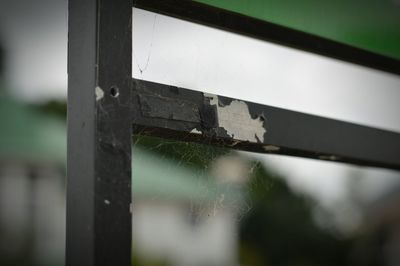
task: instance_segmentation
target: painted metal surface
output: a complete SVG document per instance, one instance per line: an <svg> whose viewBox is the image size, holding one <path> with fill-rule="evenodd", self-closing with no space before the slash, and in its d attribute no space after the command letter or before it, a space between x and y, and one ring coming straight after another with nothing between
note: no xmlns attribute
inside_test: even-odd
<svg viewBox="0 0 400 266"><path fill-rule="evenodd" d="M131 141L132 137L130 111L131 75L131 43L132 39L131 0L69 0L68 108L67 196L66 266L130 265L131 257Z"/></svg>
<svg viewBox="0 0 400 266"><path fill-rule="evenodd" d="M230 98L142 80L133 80L136 90L132 93L133 121L134 133L157 136L223 146L241 150L265 153L273 153L350 163L361 165L400 169L400 134L332 119L297 112ZM160 113L166 114L161 117Z"/></svg>

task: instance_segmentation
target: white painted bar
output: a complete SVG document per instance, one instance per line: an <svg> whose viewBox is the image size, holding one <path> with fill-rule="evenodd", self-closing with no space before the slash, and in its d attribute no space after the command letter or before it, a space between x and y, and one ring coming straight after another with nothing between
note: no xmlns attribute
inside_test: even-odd
<svg viewBox="0 0 400 266"><path fill-rule="evenodd" d="M289 109L396 131L400 131L400 77L395 75L293 49L173 18L138 9L133 9L133 44L134 50L133 77L146 80L183 87Z"/></svg>

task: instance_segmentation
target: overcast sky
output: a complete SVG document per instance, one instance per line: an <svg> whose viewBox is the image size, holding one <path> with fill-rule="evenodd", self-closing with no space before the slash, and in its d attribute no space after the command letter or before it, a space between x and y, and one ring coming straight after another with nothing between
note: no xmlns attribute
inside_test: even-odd
<svg viewBox="0 0 400 266"><path fill-rule="evenodd" d="M52 98L66 98L67 79L67 0L37 0L33 1L27 0L1 0L0 17L0 40L6 51L6 76L13 89L13 93L17 94L24 98L38 100Z"/></svg>

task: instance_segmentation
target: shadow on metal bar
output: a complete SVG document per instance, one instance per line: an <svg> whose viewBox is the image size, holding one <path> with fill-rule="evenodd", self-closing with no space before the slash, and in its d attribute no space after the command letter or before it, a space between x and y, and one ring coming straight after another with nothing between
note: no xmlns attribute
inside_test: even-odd
<svg viewBox="0 0 400 266"><path fill-rule="evenodd" d="M203 143L254 152L282 154L370 166L375 166L400 170L400 134L393 132L336 120L230 98L152 82L134 79L134 90L132 94L132 112L134 133Z"/></svg>

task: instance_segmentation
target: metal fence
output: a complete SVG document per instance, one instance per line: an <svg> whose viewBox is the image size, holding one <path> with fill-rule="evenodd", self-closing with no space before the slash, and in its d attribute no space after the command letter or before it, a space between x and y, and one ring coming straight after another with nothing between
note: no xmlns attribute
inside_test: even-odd
<svg viewBox="0 0 400 266"><path fill-rule="evenodd" d="M155 136L204 143L253 152L282 154L400 170L400 134L383 130L235 99L147 81L132 79L132 8L135 7L179 18L263 40L380 70L394 74L400 74L400 61L395 59L257 19L191 1L161 0L69 0L68 110L67 227L66 265L131 265L131 216L133 211L131 203L131 150L133 134L138 133ZM234 113L228 109L233 103L248 107Z"/></svg>

